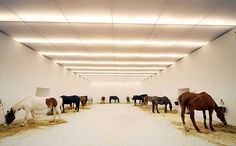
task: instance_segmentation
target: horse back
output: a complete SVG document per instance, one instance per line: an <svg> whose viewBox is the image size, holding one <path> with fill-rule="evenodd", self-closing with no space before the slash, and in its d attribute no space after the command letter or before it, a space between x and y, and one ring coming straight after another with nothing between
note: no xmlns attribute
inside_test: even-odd
<svg viewBox="0 0 236 146"><path fill-rule="evenodd" d="M213 109L216 105L215 101L213 99L210 95L205 92L197 93L193 93L188 92L181 94L178 98L179 102L181 106L185 106L190 107L197 110L204 110Z"/></svg>

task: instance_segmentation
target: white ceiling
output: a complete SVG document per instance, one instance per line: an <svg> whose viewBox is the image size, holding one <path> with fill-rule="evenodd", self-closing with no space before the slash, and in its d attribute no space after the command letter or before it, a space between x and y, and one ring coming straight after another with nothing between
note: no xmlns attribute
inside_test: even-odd
<svg viewBox="0 0 236 146"><path fill-rule="evenodd" d="M236 26L236 0L129 0L42 0L38 1L34 0L0 0L0 31L4 32L17 41L22 43L32 48L41 54L64 66L79 75L92 81L140 81L153 75L189 54L193 51L207 44L215 38L230 30Z"/></svg>

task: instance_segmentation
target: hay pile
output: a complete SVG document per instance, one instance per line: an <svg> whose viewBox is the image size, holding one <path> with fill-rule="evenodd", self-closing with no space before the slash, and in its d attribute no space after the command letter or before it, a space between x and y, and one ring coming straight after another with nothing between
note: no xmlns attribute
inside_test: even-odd
<svg viewBox="0 0 236 146"><path fill-rule="evenodd" d="M137 108L138 106L141 110L146 111L152 113L152 105L144 105L146 106L138 105L137 103ZM173 109L172 110L171 112L169 109L169 105L167 108L167 113L170 114L168 113L173 114L177 114L177 110ZM164 110L164 106L160 105L158 105L158 109L160 113L165 113ZM156 107L155 109L155 114L156 112Z"/></svg>
<svg viewBox="0 0 236 146"><path fill-rule="evenodd" d="M217 145L222 146L236 145L236 126L230 125L229 125L226 127L223 126L222 123L217 122L213 122L213 126L216 132L213 132L209 129L205 129L203 122L203 118L202 117L201 122L198 121L196 122L201 131L201 133L199 133L195 130L189 117L189 115L186 115L185 119L187 128L188 128L189 132L185 132L180 116L175 109L171 113L168 109L168 113L164 113L164 107L158 107L160 112L158 115L155 110L155 114L152 113L152 109L151 105L146 106L137 105L137 107L138 107L142 110L153 114L153 115L171 122L175 128L182 131L186 136L194 136L199 137ZM209 126L208 121L207 119L207 124L209 128Z"/></svg>
<svg viewBox="0 0 236 146"><path fill-rule="evenodd" d="M45 127L43 128L50 126L61 124L67 123L67 121L60 119L62 120L49 121L51 120L41 120L37 121L29 120L27 125L23 126L22 125L23 121L15 121L10 125L8 126L4 125L0 125L0 139L6 137L15 135L32 129L39 129Z"/></svg>
<svg viewBox="0 0 236 146"><path fill-rule="evenodd" d="M213 126L216 132L213 132L209 129L205 129L204 126L203 122L196 122L201 131L201 133L197 132L196 131L193 126L191 121L190 121L188 117L186 119L186 124L189 131L190 132L185 132L184 128L183 127L182 122L177 122L172 121L172 124L178 129L184 132L186 136L187 135L196 136L207 140L210 142L221 146L236 145L236 126L230 125L229 125L226 127L225 127L220 123L213 123ZM207 124L208 126L208 123Z"/></svg>

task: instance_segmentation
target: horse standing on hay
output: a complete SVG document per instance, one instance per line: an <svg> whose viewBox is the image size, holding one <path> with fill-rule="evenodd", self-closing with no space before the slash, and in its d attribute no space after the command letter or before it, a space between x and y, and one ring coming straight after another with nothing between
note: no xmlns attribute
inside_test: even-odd
<svg viewBox="0 0 236 146"><path fill-rule="evenodd" d="M53 110L53 117L52 121L54 121L56 117L56 114L58 114L60 120L60 117L61 111L60 107L62 104L62 99L58 97L57 98L49 97L29 97L22 100L17 103L12 107L10 109L5 116L5 120L7 125L11 124L15 119L15 113L23 109L25 112L24 124L23 125L27 124L29 115L31 113L33 119L35 119L35 110L42 110L46 109Z"/></svg>
<svg viewBox="0 0 236 146"><path fill-rule="evenodd" d="M218 106L211 96L205 92L197 93L199 94L187 92L182 94L178 97L178 99L181 109L181 116L185 131L189 131L188 130L185 124L185 112L186 108L188 108L190 113L190 118L195 129L199 132L200 132L200 130L196 124L194 116L194 110L201 110L203 114L204 121L204 125L206 129L208 128L206 124L206 115L205 111L208 110L209 114L209 125L212 131L214 131L214 129L212 123L212 116L213 110L215 110L217 117L221 120L224 125L227 125L227 123L225 119L224 113L222 109L218 107Z"/></svg>

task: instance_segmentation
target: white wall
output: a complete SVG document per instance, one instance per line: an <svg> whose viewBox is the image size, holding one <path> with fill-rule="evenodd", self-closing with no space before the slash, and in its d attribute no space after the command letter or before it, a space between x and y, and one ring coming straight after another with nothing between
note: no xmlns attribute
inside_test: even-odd
<svg viewBox="0 0 236 146"><path fill-rule="evenodd" d="M100 102L102 96L105 96L106 98L106 102L110 101L109 100L109 96L113 96L111 95L117 96L119 97L121 102L126 102L126 98L128 95L131 99L133 95L137 94L141 94L142 92L142 83L140 82L91 82L90 87L90 95L94 98L95 102Z"/></svg>
<svg viewBox="0 0 236 146"><path fill-rule="evenodd" d="M89 85L88 81L82 79L76 76L66 69L62 67L50 60L38 54L34 51L11 39L7 36L1 33L0 34L0 93L0 97L3 101L5 110L10 108L14 104L22 98L35 95L37 87L50 88L50 95L55 96L59 96L63 94L72 95L70 94L86 95L88 91Z"/></svg>
<svg viewBox="0 0 236 146"><path fill-rule="evenodd" d="M156 95L166 95L172 98L173 100L177 98L177 89L182 88L190 88L190 91L197 92L205 91L211 95L215 100L218 103L222 97L228 109L227 118L228 121L233 124L236 124L236 95L234 91L236 91L236 34L234 33L236 29L235 29L215 40L197 51L186 57L154 77L144 82L143 86L149 94Z"/></svg>

